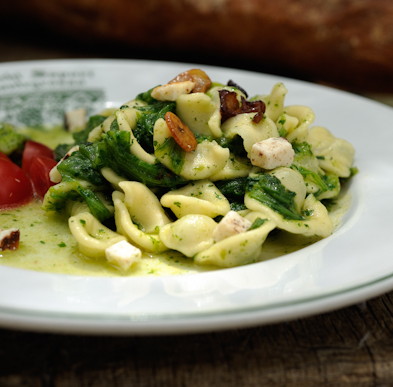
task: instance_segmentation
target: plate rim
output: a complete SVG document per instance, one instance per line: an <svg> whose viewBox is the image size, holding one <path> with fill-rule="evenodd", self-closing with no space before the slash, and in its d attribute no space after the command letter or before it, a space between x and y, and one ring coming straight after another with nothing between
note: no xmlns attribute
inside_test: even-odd
<svg viewBox="0 0 393 387"><path fill-rule="evenodd" d="M357 286L333 293L315 297L314 299L299 301L301 305L297 308L292 308L290 314L292 319L332 310L374 297L393 289L393 273ZM166 333L184 333L199 332L212 329L217 330L238 327L261 325L268 323L275 323L288 320L278 313L276 316L264 319L260 312L266 309L259 306L259 310L249 311L245 310L228 312L237 314L233 318L222 321L222 312L216 315L209 312L203 321L195 315L185 316L172 315L173 319L178 319L178 323L172 326L166 326ZM93 65L101 63L107 65L115 63L126 65L132 63L142 64L147 63L156 65L177 66L192 66L196 64L177 62L172 62L145 60L108 59L94 58L90 59L61 59L18 61L0 63L0 72L4 67L16 65L24 67L35 65L88 63ZM202 65L206 68L242 73L248 76L252 75L266 77L276 80L288 81L319 88L329 90L386 108L393 114L393 109L381 103L359 95L306 81L252 71L208 65ZM71 316L67 316L65 324L61 323L63 316L56 314L53 318L49 317L48 324L45 329L53 331L75 333L79 332L88 333L92 331L92 325L89 330L89 322L84 322L72 312ZM40 330L39 326L28 320L34 316L28 311L27 321L25 316L25 323L18 319L18 314L4 308L1 304L0 297L0 326L13 328L12 317L14 322L18 320L18 327L24 329ZM156 320L151 318L143 321L144 325L140 327L127 320L128 325L121 328L121 334L151 334L160 333L159 326L160 316ZM94 333L117 333L108 331L104 325L98 324L93 329ZM257 316L256 320L240 323L240 315ZM284 308L278 304L267 309L271 311ZM317 308L314 304L322 299L324 300ZM40 321L40 312L36 316ZM197 326L193 320L199 320ZM46 319L51 314L47 312ZM49 322L55 322L54 327ZM214 322L215 317L220 321ZM205 274L199 272L198 276ZM69 324L67 329L67 320ZM6 317L10 316L11 320Z"/></svg>

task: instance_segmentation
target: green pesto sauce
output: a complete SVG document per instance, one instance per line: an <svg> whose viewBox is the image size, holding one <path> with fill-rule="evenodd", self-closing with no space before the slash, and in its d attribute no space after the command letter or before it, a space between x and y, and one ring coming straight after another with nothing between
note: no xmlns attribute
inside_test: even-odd
<svg viewBox="0 0 393 387"><path fill-rule="evenodd" d="M16 227L20 229L20 244L18 249L13 251L8 250L0 251L0 265L45 272L94 276L117 276L125 274L109 264L104 260L95 260L87 257L78 252L77 245L68 228L67 220L57 216L48 216L41 208L41 203L35 202L19 208L0 212L0 228L6 229ZM194 265L191 260L183 258L181 254L173 253L159 256L145 254L141 262L131 268L127 275L173 275L206 270L205 268L199 268Z"/></svg>
<svg viewBox="0 0 393 387"><path fill-rule="evenodd" d="M217 269L216 267L198 266L193 263L192 259L186 258L177 252L167 252L159 255L143 254L143 259L137 264L132 266L128 272L122 272L102 259L96 260L87 257L79 253L76 242L68 229L67 219L57 216L48 216L41 208L41 202L33 202L19 208L0 212L0 229L18 228L21 234L19 248L13 251L0 251L0 265L36 271L87 276L135 276L152 275L156 276L203 272ZM263 246L263 252L259 260L265 260L275 258L298 250L316 242L320 238L309 238L280 231L274 230L268 237ZM20 131L33 140L40 142L52 148L61 143L72 143L72 135L59 128L25 128ZM330 213L334 223L337 227L349 206L349 199L347 194L336 203Z"/></svg>
<svg viewBox="0 0 393 387"><path fill-rule="evenodd" d="M19 249L12 251L0 251L0 265L37 271L88 276L108 276L177 275L181 274L217 270L215 267L203 267L195 265L192 260L184 257L178 252L169 252L158 255L144 254L142 261L131 267L128 272L124 273L107 263L104 259L96 260L87 257L78 252L77 245L68 228L67 220L57 216L48 216L41 208L41 203L33 202L20 208L0 212L0 228L4 229L17 227L21 233ZM263 252L260 260L272 259L298 250L316 242L320 238L307 238L302 236L274 230L269 236L263 246ZM331 213L334 224L338 225L349 204L348 195L340 200L336 206L332 208Z"/></svg>
<svg viewBox="0 0 393 387"><path fill-rule="evenodd" d="M66 143L73 143L73 139L72 134L64 130L64 128L60 126L56 127L52 127L48 128L43 127L31 128L19 128L18 132L25 135L28 138L34 141L44 144L53 149L59 144Z"/></svg>

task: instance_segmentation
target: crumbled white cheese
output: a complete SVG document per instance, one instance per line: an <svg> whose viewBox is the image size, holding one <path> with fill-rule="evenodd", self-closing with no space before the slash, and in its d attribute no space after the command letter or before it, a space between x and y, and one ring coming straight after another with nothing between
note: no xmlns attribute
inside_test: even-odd
<svg viewBox="0 0 393 387"><path fill-rule="evenodd" d="M81 108L66 112L64 115L64 121L66 129L71 132L75 132L81 129L85 126L87 117L87 113L86 109L82 108Z"/></svg>
<svg viewBox="0 0 393 387"><path fill-rule="evenodd" d="M169 83L164 85L158 86L152 90L151 95L154 98L161 101L174 101L181 95L188 94L192 91L196 84L192 81L183 81L181 82L177 82Z"/></svg>
<svg viewBox="0 0 393 387"><path fill-rule="evenodd" d="M140 249L134 246L130 243L124 240L116 243L107 248L106 248L105 252L106 258L108 262L117 266L124 270L128 270L132 265L140 260L142 256L142 253Z"/></svg>
<svg viewBox="0 0 393 387"><path fill-rule="evenodd" d="M226 238L246 231L251 226L251 222L240 215L235 211L231 210L223 217L216 227L213 233L213 239L217 242Z"/></svg>
<svg viewBox="0 0 393 387"><path fill-rule="evenodd" d="M273 137L256 143L252 146L250 154L250 159L252 164L261 168L269 170L274 169L280 167L286 167L290 166L293 162L295 153L292 147L291 143L284 138L280 137Z"/></svg>
<svg viewBox="0 0 393 387"><path fill-rule="evenodd" d="M50 182L57 183L61 182L62 178L62 177L57 168L57 167L61 162L67 158L73 153L79 150L79 145L75 145L69 150L57 164L53 167L49 173Z"/></svg>

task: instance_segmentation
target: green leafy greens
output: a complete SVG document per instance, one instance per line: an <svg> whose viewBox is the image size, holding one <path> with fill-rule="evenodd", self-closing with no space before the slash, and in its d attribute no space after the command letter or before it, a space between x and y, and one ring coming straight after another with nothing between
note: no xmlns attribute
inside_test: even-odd
<svg viewBox="0 0 393 387"><path fill-rule="evenodd" d="M273 175L261 173L257 175L216 182L216 185L224 195L230 201L232 209L237 210L245 209L244 202L244 195L247 194L252 198L257 200L280 214L286 219L299 220L303 220L303 217L296 210L294 201L295 193L286 189L279 179Z"/></svg>
<svg viewBox="0 0 393 387"><path fill-rule="evenodd" d="M304 220L303 216L298 213L295 207L294 198L296 194L293 192L286 189L277 177L269 174L259 174L258 176L250 178L246 187L246 191L250 197L257 200L277 212L281 214L284 218L292 220Z"/></svg>

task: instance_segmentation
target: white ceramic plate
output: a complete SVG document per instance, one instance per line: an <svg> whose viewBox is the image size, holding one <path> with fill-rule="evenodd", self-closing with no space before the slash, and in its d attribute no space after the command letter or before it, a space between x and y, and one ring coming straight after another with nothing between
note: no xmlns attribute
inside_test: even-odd
<svg viewBox="0 0 393 387"><path fill-rule="evenodd" d="M40 273L0 266L0 326L6 327L59 332L114 334L142 334L185 333L260 325L328 311L362 301L393 289L393 246L392 242L393 196L393 109L357 96L312 84L250 72L203 66L213 80L224 82L231 79L244 87L250 94L267 93L277 81L283 81L288 89L287 104L303 104L312 107L316 114L316 123L328 127L335 135L353 142L357 152L356 163L361 172L351 182L352 205L341 226L332 236L302 250L276 259L243 267L182 276L126 278L94 278ZM81 101L88 102L94 112L105 106L117 106L154 85L165 82L193 65L143 61L89 60L45 61L0 64L0 120L10 120L16 123L53 123L60 119L63 109L80 106Z"/></svg>

